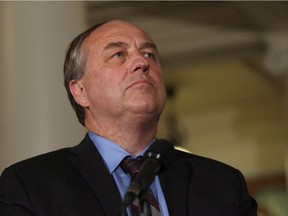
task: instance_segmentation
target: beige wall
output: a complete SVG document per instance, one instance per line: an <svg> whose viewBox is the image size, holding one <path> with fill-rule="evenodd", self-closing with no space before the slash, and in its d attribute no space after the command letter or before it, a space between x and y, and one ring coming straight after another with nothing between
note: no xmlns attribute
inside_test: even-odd
<svg viewBox="0 0 288 216"><path fill-rule="evenodd" d="M0 41L1 45L0 54L0 72L1 76L0 83L1 116L0 127L0 171L10 164L28 157L66 146L75 145L81 138L85 131L78 123L76 117L69 104L63 84L62 70L65 51L68 44L76 34L85 28L85 8L83 2L47 2L0 2Z"/></svg>
<svg viewBox="0 0 288 216"><path fill-rule="evenodd" d="M168 106L163 116L160 131L161 136L167 136L167 120L172 110L177 116L177 124L180 135L183 139L181 145L193 153L215 159L231 165L239 169L249 178L260 176L283 174L285 169L285 157L287 154L288 133L287 120L287 106L285 100L285 79L282 77L279 83L279 79L269 76L262 71L258 71L239 59L206 62L205 64L193 65L186 67L166 68L165 73L166 82L176 88L175 100L169 101Z"/></svg>

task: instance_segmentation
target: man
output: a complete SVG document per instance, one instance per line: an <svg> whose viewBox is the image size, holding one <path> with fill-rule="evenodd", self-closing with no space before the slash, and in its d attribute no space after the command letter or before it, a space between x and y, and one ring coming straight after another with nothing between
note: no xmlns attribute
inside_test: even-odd
<svg viewBox="0 0 288 216"><path fill-rule="evenodd" d="M126 156L136 157L143 154L155 140L159 118L164 108L166 96L157 47L148 35L137 27L125 21L119 20L114 20L92 27L73 40L66 56L64 69L65 85L70 100L79 120L89 131L87 135L80 144L72 148L63 149L20 162L6 169L2 174L0 181L0 215L30 216L34 215L45 216L67 215L72 216L119 216L121 211L123 197L129 185L130 177L119 164ZM251 216L257 215L257 204L248 194L244 179L241 173L235 169L219 162L174 150L164 173L156 177L150 188L159 208L160 215L183 216L210 216L231 215ZM133 210L129 206L126 211L128 215L132 215Z"/></svg>

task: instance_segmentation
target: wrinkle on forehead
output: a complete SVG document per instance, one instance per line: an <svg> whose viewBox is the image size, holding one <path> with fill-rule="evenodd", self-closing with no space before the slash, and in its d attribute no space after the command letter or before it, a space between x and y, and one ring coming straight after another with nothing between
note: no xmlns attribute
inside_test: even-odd
<svg viewBox="0 0 288 216"><path fill-rule="evenodd" d="M131 35L141 35L148 40L151 44L155 44L154 43L149 35L144 31L140 28L128 22L121 20L114 20L108 22L104 24L98 28L87 37L84 41L82 45L82 48L87 51L92 46L90 45L95 43L96 44L100 42L98 41L102 39L113 35L117 36L123 33L123 34L127 34L127 32L131 32Z"/></svg>

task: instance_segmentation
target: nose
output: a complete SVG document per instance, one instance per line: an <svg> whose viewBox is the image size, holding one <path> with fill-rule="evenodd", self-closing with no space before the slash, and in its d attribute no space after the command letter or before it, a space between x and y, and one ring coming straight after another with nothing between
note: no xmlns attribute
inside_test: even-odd
<svg viewBox="0 0 288 216"><path fill-rule="evenodd" d="M150 67L148 60L143 56L142 55L138 55L134 57L131 62L130 68L130 72L135 72L139 71L137 72L149 73Z"/></svg>

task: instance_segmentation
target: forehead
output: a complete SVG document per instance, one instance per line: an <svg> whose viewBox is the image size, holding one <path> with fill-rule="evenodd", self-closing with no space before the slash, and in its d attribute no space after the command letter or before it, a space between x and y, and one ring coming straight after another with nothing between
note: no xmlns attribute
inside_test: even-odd
<svg viewBox="0 0 288 216"><path fill-rule="evenodd" d="M95 46L99 48L110 42L118 42L124 40L127 42L132 41L132 40L140 43L147 42L152 42L152 40L148 34L141 29L127 22L123 21L111 21L105 24L104 24L98 28L88 36L84 42L82 47L85 49L87 48L89 49Z"/></svg>

